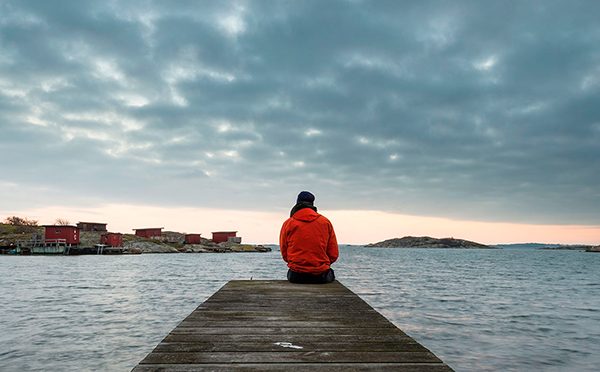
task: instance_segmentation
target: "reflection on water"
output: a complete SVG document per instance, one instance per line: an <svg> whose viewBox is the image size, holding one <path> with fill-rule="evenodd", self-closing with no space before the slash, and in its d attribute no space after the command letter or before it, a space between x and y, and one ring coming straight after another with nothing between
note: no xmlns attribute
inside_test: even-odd
<svg viewBox="0 0 600 372"><path fill-rule="evenodd" d="M340 262L334 266L338 279L458 371L525 371L529 370L560 371L593 371L600 362L600 254L568 251L504 250L463 250L371 249L342 247ZM137 255L131 256L31 257L0 257L0 274L3 282L0 291L0 370L130 370L173 328L198 305L230 279L284 279L286 270L276 251L271 253Z"/></svg>

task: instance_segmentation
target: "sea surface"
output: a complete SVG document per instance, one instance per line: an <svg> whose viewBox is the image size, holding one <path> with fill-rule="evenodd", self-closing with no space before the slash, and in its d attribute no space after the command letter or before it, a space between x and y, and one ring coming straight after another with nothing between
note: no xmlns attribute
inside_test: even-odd
<svg viewBox="0 0 600 372"><path fill-rule="evenodd" d="M334 266L337 278L407 333L423 344L457 371L597 371L600 364L600 254L575 251L557 251L525 249L479 250L453 249L400 249L341 247L341 258ZM205 254L155 254L112 256L22 257L0 256L0 371L128 371L150 352L180 321L230 279L285 279L286 269L276 249L269 253Z"/></svg>

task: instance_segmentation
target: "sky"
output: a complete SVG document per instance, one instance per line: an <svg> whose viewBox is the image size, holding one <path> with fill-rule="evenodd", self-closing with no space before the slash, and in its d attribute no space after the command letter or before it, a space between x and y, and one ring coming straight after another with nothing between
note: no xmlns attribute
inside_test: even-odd
<svg viewBox="0 0 600 372"><path fill-rule="evenodd" d="M130 232L132 228L159 226L176 231L199 232L208 237L213 230L237 230L249 242L273 243L300 190L313 191L318 209L332 220L340 242L361 244L407 235L451 236L488 243L543 242L600 244L600 22L600 2L592 1L173 1L2 1L0 10L0 218L16 214L51 224L56 218L105 222L112 231Z"/></svg>

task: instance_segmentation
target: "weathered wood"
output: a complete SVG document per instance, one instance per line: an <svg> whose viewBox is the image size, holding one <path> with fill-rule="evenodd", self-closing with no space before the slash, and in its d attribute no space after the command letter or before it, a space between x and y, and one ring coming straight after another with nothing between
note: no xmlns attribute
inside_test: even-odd
<svg viewBox="0 0 600 372"><path fill-rule="evenodd" d="M234 342L196 342L192 343L186 342L171 343L167 342L163 342L154 349L155 352L188 352L217 351L236 351L240 352L265 351L281 351L281 346L277 346L274 342L266 343L261 340L257 340L253 342L244 341ZM303 348L313 351L362 351L366 350L375 351L417 351L426 352L427 350L421 345L415 342L371 342L367 341L359 342L341 342L302 342Z"/></svg>
<svg viewBox="0 0 600 372"><path fill-rule="evenodd" d="M310 362L333 363L331 362L346 363L351 363L357 361L365 363L372 362L394 363L425 362L431 363L440 361L435 355L429 352L385 352L381 351L375 352L370 351L352 352L337 352L329 351L325 352L313 351L291 351L283 352L280 351L276 352L196 352L174 353L162 353L154 352L148 355L142 362L144 364L152 364L156 363L165 364L210 363L287 363Z"/></svg>
<svg viewBox="0 0 600 372"><path fill-rule="evenodd" d="M286 372L292 369L296 371L314 371L335 372L358 371L377 371L388 372L392 371L409 372L452 372L451 368L444 364L438 363L329 363L301 363L289 364L285 363L259 364L249 364L188 364L184 365L170 364L166 364L138 365L132 372L161 372L165 371L176 372L184 372L207 371L217 372L240 371L250 372L251 371L277 371Z"/></svg>
<svg viewBox="0 0 600 372"><path fill-rule="evenodd" d="M304 370L350 371L365 370L397 371L452 371L449 367L423 346L408 336L339 282L322 285L297 285L282 281L230 281L181 322L133 371L256 371L260 370L281 371L293 369Z"/></svg>
<svg viewBox="0 0 600 372"><path fill-rule="evenodd" d="M325 328L342 328L346 327L375 328L386 328L387 322L377 319L373 319L373 324L369 324L358 322L365 317L344 319L310 320L299 320L295 319L281 320L263 320L258 318L243 320L214 320L192 319L186 319L180 323L179 327L196 327L200 326L205 327L276 327L294 328L298 327L305 328L314 328L318 327Z"/></svg>
<svg viewBox="0 0 600 372"><path fill-rule="evenodd" d="M259 335L253 334L244 334L210 335L199 333L173 333L178 331L174 329L162 342L217 342L222 340L224 342L242 342L246 340L256 340L257 343L264 342L281 342L283 337L286 342L297 343L309 340L316 342L403 342L408 339L415 341L408 336L399 334L383 335L348 335L326 334L311 334L309 339L306 334L285 335L284 337L280 334L263 334Z"/></svg>
<svg viewBox="0 0 600 372"><path fill-rule="evenodd" d="M262 327L258 328L252 327L240 327L236 328L222 327L201 327L203 326L193 327L179 326L171 333L179 334L183 333L192 334L221 335L237 334L246 335L260 334L263 335L267 334L276 335L322 335L326 334L345 335L392 335L397 333L394 329L388 328L364 328L360 327L354 328L347 327L341 328L308 328L268 327Z"/></svg>

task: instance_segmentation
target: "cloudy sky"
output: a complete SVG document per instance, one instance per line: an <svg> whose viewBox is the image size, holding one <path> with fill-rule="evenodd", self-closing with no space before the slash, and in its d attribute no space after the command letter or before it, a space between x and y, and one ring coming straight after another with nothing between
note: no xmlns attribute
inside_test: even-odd
<svg viewBox="0 0 600 372"><path fill-rule="evenodd" d="M403 235L445 235L494 242L527 241L600 242L600 1L415 1L5 1L0 1L0 217L22 213L48 224L58 217L109 222L109 229L125 231L150 224L207 234L213 229L236 229L255 242L273 242L299 190L310 190L317 195L316 205L332 218L342 242L365 243Z"/></svg>

